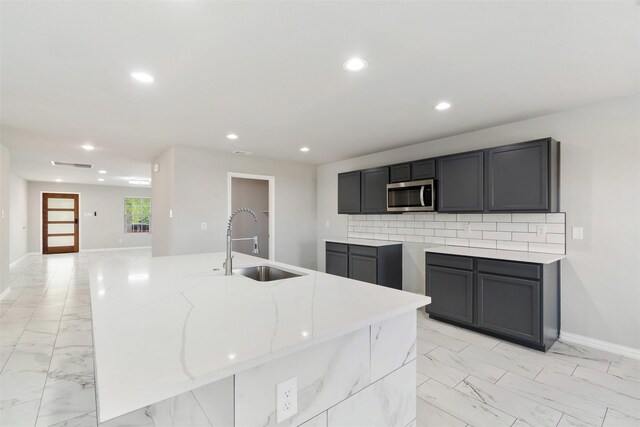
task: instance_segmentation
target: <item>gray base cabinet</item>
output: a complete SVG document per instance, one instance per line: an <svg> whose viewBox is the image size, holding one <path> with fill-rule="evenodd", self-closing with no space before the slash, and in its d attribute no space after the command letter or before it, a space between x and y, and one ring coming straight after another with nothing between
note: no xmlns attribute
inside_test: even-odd
<svg viewBox="0 0 640 427"><path fill-rule="evenodd" d="M370 283L402 290L402 244L376 247L332 242L326 242L326 273Z"/></svg>
<svg viewBox="0 0 640 427"><path fill-rule="evenodd" d="M432 298L432 303L426 308L431 317L492 335L537 349L545 351L558 339L560 323L559 308L559 263L547 264L537 264L427 253L426 260L426 294Z"/></svg>

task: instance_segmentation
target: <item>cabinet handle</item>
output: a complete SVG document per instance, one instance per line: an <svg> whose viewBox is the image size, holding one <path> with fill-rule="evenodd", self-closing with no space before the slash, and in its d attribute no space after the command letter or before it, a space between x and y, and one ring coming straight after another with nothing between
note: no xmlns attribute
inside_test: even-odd
<svg viewBox="0 0 640 427"><path fill-rule="evenodd" d="M424 198L424 194L425 186L421 186L420 193L420 198L421 206L424 207L425 205Z"/></svg>

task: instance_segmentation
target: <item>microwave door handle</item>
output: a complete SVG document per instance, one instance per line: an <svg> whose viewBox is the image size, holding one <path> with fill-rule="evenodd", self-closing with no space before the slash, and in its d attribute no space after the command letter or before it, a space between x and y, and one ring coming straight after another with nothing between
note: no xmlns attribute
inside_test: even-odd
<svg viewBox="0 0 640 427"><path fill-rule="evenodd" d="M425 186L421 186L420 193L420 198L421 206L425 208L424 195Z"/></svg>

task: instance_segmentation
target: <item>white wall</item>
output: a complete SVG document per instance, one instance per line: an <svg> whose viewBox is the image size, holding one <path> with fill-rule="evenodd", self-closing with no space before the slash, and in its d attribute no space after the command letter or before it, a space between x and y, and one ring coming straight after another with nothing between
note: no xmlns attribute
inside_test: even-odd
<svg viewBox="0 0 640 427"><path fill-rule="evenodd" d="M337 215L337 173L357 169L500 145L549 136L561 141L561 210L566 212L567 230L574 226L584 227L584 240L567 240L567 258L562 264L562 330L568 332L639 349L640 295L640 97L636 95L599 104L388 151L321 166L318 171L318 267L324 271L324 238L346 237L347 233L347 215ZM405 289L424 291L424 258L420 244L406 243L404 253Z"/></svg>
<svg viewBox="0 0 640 427"><path fill-rule="evenodd" d="M28 243L27 224L28 226L28 184L26 180L15 174L10 174L10 238L10 262L12 263L20 258L27 253Z"/></svg>
<svg viewBox="0 0 640 427"><path fill-rule="evenodd" d="M157 227L153 239L153 256L198 253L225 250L227 211L227 172L234 172L275 176L275 195L276 215L275 232L276 240L275 257L278 261L315 269L316 263L316 167L306 164L248 156L242 156L212 150L180 146L176 147L159 157L160 171L153 174L154 185L153 198L163 211L154 212L155 221L160 215L164 221L168 218L168 210L173 209L173 218L168 221L168 227ZM201 230L201 222L208 222L208 231ZM173 174L173 180L167 178L168 174ZM166 183L163 188L159 182ZM172 158L173 167L169 166Z"/></svg>
<svg viewBox="0 0 640 427"><path fill-rule="evenodd" d="M9 243L10 199L9 189L10 173L9 151L4 146L0 145L0 294L9 288L9 270L10 258L9 254L10 248Z"/></svg>
<svg viewBox="0 0 640 427"><path fill-rule="evenodd" d="M41 252L41 192L61 192L80 193L80 250L147 246L151 246L151 236L146 233L124 233L124 197L129 196L151 197L151 189L113 186L74 184L42 182L35 182L29 181L28 186L28 252ZM98 216L92 216L95 211Z"/></svg>

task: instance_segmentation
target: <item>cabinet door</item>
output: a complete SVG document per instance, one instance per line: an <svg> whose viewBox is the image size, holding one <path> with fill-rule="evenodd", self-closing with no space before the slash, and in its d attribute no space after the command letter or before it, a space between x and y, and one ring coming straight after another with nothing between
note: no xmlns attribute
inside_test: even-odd
<svg viewBox="0 0 640 427"><path fill-rule="evenodd" d="M349 254L349 278L366 282L377 284L377 259L373 257Z"/></svg>
<svg viewBox="0 0 640 427"><path fill-rule="evenodd" d="M507 146L494 148L487 150L487 184L486 189L487 207L488 211L543 211L549 209L549 139L541 140Z"/></svg>
<svg viewBox="0 0 640 427"><path fill-rule="evenodd" d="M473 324L473 272L443 267L427 265L426 270L426 294L432 298L431 304L427 306L427 312L436 315L469 324Z"/></svg>
<svg viewBox="0 0 640 427"><path fill-rule="evenodd" d="M326 251L326 267L325 269L326 273L335 275L343 277L348 277L348 255L344 253L330 251Z"/></svg>
<svg viewBox="0 0 640 427"><path fill-rule="evenodd" d="M438 206L438 212L472 212L482 211L484 207L483 198L484 189L483 180L483 166L484 152L471 152L438 158L437 165L438 186L437 190Z"/></svg>
<svg viewBox="0 0 640 427"><path fill-rule="evenodd" d="M362 171L361 213L387 213L387 192L386 185L389 184L389 167L381 167Z"/></svg>
<svg viewBox="0 0 640 427"><path fill-rule="evenodd" d="M411 175L411 163L405 163L403 164L399 164L390 166L390 183L406 182L412 180Z"/></svg>
<svg viewBox="0 0 640 427"><path fill-rule="evenodd" d="M412 168L411 172L412 174L411 180L431 179L436 177L436 163L435 159L427 159L423 160L412 162Z"/></svg>
<svg viewBox="0 0 640 427"><path fill-rule="evenodd" d="M536 343L540 342L540 283L536 281L485 274L478 274L478 324L480 328Z"/></svg>
<svg viewBox="0 0 640 427"><path fill-rule="evenodd" d="M338 214L360 213L361 209L361 175L360 171L350 172L338 174Z"/></svg>

